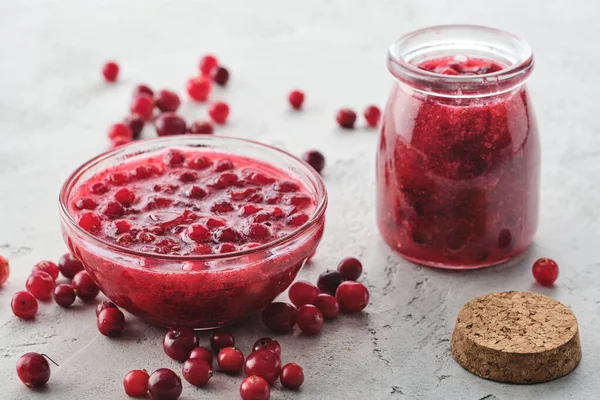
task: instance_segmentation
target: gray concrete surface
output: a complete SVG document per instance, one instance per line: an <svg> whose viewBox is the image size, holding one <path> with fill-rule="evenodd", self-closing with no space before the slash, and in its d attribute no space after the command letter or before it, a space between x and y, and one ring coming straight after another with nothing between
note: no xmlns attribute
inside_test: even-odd
<svg viewBox="0 0 600 400"><path fill-rule="evenodd" d="M600 264L598 253L600 182L599 64L597 2L521 1L482 2L341 0L267 1L59 1L1 1L0 9L0 253L12 259L12 276L0 290L0 399L126 399L120 382L127 371L137 368L181 367L165 356L160 345L164 331L129 317L125 336L112 341L97 333L93 308L79 305L66 311L52 304L42 304L35 322L22 322L12 315L9 304L12 293L23 288L32 265L43 258L56 260L65 249L59 232L57 198L60 184L76 166L106 148L105 130L126 113L132 87L139 82L183 91L184 81L195 72L200 54L215 52L232 71L231 87L213 93L232 104L231 122L217 133L264 141L297 153L316 146L328 156L324 176L330 195L327 232L315 258L299 275L314 281L319 273L348 254L360 257L366 266L364 281L371 290L372 302L363 315L340 317L316 337L280 336L284 362L296 361L305 367L306 383L298 394L276 388L271 399L459 399L474 400L551 399L599 399L600 394ZM530 42L538 60L530 85L539 120L543 149L542 221L533 247L520 259L503 266L472 272L439 271L407 263L385 246L374 225L374 161L377 133L361 128L350 134L337 129L333 116L341 105L361 109L368 103L384 104L392 80L384 65L387 46L402 33L428 25L459 22L483 24L514 32ZM584 357L580 365L571 375L545 385L517 386L482 380L461 369L450 357L448 340L459 307L473 297L493 290L531 290L553 296L571 307L579 318ZM14 366L19 355L31 351L49 353L61 366L53 369L50 386L40 393L27 390L17 379ZM236 399L241 378L217 374L205 390L185 385L182 399ZM534 285L530 270L531 261L540 256L554 257L562 269L557 286L549 290ZM246 353L254 340L267 333L260 323L251 321L232 327ZM106 59L118 59L123 69L118 85L104 85L98 72ZM291 113L286 102L287 91L298 86L308 94L304 112ZM206 107L185 102L181 112L190 119L206 115Z"/></svg>

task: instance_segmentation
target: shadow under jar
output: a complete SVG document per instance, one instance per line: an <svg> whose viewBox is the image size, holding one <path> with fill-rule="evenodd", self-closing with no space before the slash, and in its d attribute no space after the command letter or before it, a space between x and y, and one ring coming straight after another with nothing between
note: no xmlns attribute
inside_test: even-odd
<svg viewBox="0 0 600 400"><path fill-rule="evenodd" d="M540 151L537 125L525 83L532 71L533 59L530 47L522 40L508 33L480 26L451 25L428 28L410 33L397 40L389 49L388 68L396 79L384 114L377 157L377 223L385 241L407 259L418 263L442 268L463 269L490 266L509 260L523 251L531 244L538 222Z"/></svg>

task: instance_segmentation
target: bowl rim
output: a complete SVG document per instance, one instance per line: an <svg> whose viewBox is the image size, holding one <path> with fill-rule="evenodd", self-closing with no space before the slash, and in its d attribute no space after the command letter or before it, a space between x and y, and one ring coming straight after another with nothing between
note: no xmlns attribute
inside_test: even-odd
<svg viewBox="0 0 600 400"><path fill-rule="evenodd" d="M319 173L306 162L286 151L267 144L252 140L228 136L198 135L173 135L175 136L162 137L139 140L104 152L86 161L78 167L70 174L61 187L59 195L59 209L61 218L70 228L75 230L88 240L98 245L103 246L122 254L151 259L158 259L170 261L207 261L231 259L258 253L291 241L301 236L315 224L324 215L328 202L328 194L324 183ZM102 239L93 235L79 226L73 216L69 213L68 204L72 183L90 168L119 154L132 147L144 147L145 144L162 142L166 144L161 150L167 149L171 141L173 147L182 146L181 140L193 142L199 140L200 142L223 141L242 142L271 151L278 153L300 165L310 178L314 179L316 186L317 206L307 222L293 231L286 235L253 248L235 251L230 253L197 255L178 255L144 252L121 246Z"/></svg>

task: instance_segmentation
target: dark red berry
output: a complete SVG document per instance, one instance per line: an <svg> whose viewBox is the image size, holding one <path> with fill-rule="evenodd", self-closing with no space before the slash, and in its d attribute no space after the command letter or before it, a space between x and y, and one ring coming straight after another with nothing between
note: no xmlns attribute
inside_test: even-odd
<svg viewBox="0 0 600 400"><path fill-rule="evenodd" d="M168 90L160 90L156 96L155 101L156 106L163 112L175 112L179 107L181 103L179 97L175 92Z"/></svg>
<svg viewBox="0 0 600 400"><path fill-rule="evenodd" d="M72 284L74 290L76 295L81 299L85 301L90 301L95 299L99 293L99 288L90 276L86 271L80 271L73 277Z"/></svg>
<svg viewBox="0 0 600 400"><path fill-rule="evenodd" d="M183 153L179 150L173 149L169 149L165 154L163 158L163 160L164 164L169 166L171 167L175 167L181 165L185 161L185 157Z"/></svg>
<svg viewBox="0 0 600 400"><path fill-rule="evenodd" d="M126 117L123 122L127 127L131 130L133 139L138 139L141 135L145 122L143 118L136 114L134 114Z"/></svg>
<svg viewBox="0 0 600 400"><path fill-rule="evenodd" d="M304 161L312 167L319 173L322 171L325 165L325 159L323 155L319 151L311 150L304 153L302 157Z"/></svg>
<svg viewBox="0 0 600 400"><path fill-rule="evenodd" d="M365 109L364 113L364 117L367 122L368 126L372 127L376 127L378 124L381 116L381 112L379 108L378 107L374 105L370 105Z"/></svg>
<svg viewBox="0 0 600 400"><path fill-rule="evenodd" d="M79 272L83 270L83 264L75 257L71 253L67 253L60 257L58 264L61 273L65 278L71 279Z"/></svg>
<svg viewBox="0 0 600 400"><path fill-rule="evenodd" d="M336 292L336 297L338 300L341 310L348 313L353 313L362 311L368 305L369 299L369 293L367 288L362 283L351 281L346 281L339 286Z"/></svg>
<svg viewBox="0 0 600 400"><path fill-rule="evenodd" d="M344 280L341 275L337 270L328 270L320 274L317 282L317 286L321 293L327 293L335 296L336 291L338 287Z"/></svg>
<svg viewBox="0 0 600 400"><path fill-rule="evenodd" d="M281 361L279 356L275 353L267 349L260 349L253 352L248 356L244 365L246 376L251 376L253 375L261 377L271 384L275 382L279 376L281 371Z"/></svg>
<svg viewBox="0 0 600 400"><path fill-rule="evenodd" d="M280 380L281 384L285 387L289 389L296 389L301 386L304 381L304 377L303 370L299 365L293 363L289 363L284 366L281 371Z"/></svg>
<svg viewBox="0 0 600 400"><path fill-rule="evenodd" d="M210 365L204 360L197 358L190 358L184 362L182 369L182 375L186 381L195 386L201 387L205 385L209 381L213 374Z"/></svg>
<svg viewBox="0 0 600 400"><path fill-rule="evenodd" d="M344 280L356 281L361 276L363 268L361 263L357 258L349 257L342 260L338 265L337 269L340 274Z"/></svg>
<svg viewBox="0 0 600 400"><path fill-rule="evenodd" d="M44 386L49 380L51 372L49 364L46 358L42 354L31 352L21 356L17 362L16 367L17 374L20 380L29 388L36 388Z"/></svg>
<svg viewBox="0 0 600 400"><path fill-rule="evenodd" d="M107 82L115 82L117 79L119 71L119 67L117 63L110 61L112 62L108 62L103 66L102 73L104 77Z"/></svg>
<svg viewBox="0 0 600 400"><path fill-rule="evenodd" d="M200 61L199 66L200 71L203 76L209 76L213 70L214 69L218 66L218 61L216 57L212 55L208 54L204 56L203 56Z"/></svg>
<svg viewBox="0 0 600 400"><path fill-rule="evenodd" d="M11 303L11 307L14 315L22 319L29 319L34 318L37 313L38 309L38 303L35 297L30 293L26 291L19 291L14 294Z"/></svg>
<svg viewBox="0 0 600 400"><path fill-rule="evenodd" d="M323 324L323 315L318 308L311 304L306 304L298 308L296 315L296 322L301 331L305 334L310 336L315 335L321 331Z"/></svg>
<svg viewBox="0 0 600 400"><path fill-rule="evenodd" d="M272 331L278 333L286 333L292 331L296 323L295 315L296 313L296 308L291 304L280 302L273 302L264 309L262 313L262 320L266 327Z"/></svg>
<svg viewBox="0 0 600 400"><path fill-rule="evenodd" d="M26 282L26 286L27 290L31 293L39 300L45 301L50 299L55 286L55 281L49 273L42 271L37 271L32 273L29 277Z"/></svg>
<svg viewBox="0 0 600 400"><path fill-rule="evenodd" d="M135 97L141 94L145 94L150 96L154 96L154 93L152 89L148 86L144 84L140 84L138 85L137 85L133 92L133 97Z"/></svg>
<svg viewBox="0 0 600 400"><path fill-rule="evenodd" d="M115 337L120 335L124 329L125 323L125 317L122 311L117 308L106 308L101 311L97 318L97 327L100 333L105 336L111 337Z"/></svg>
<svg viewBox="0 0 600 400"><path fill-rule="evenodd" d="M58 284L54 289L53 293L53 297L55 301L59 306L67 308L75 302L76 296L74 290L72 286L68 284Z"/></svg>
<svg viewBox="0 0 600 400"><path fill-rule="evenodd" d="M164 367L153 372L149 377L148 386L152 400L177 400L180 396L182 392L182 386L180 378L171 370Z"/></svg>
<svg viewBox="0 0 600 400"><path fill-rule="evenodd" d="M208 112L213 121L219 124L224 124L228 118L230 110L228 105L222 101L218 101L210 105Z"/></svg>
<svg viewBox="0 0 600 400"><path fill-rule="evenodd" d="M253 347L253 351L256 351L262 349L266 349L272 351L277 354L277 356L281 357L281 347L279 343L274 339L268 337L264 337L256 341Z"/></svg>
<svg viewBox="0 0 600 400"><path fill-rule="evenodd" d="M185 134L187 129L186 122L182 117L175 113L169 112L165 112L158 117L155 122L155 126L158 136L165 136L178 135Z"/></svg>
<svg viewBox="0 0 600 400"><path fill-rule="evenodd" d="M356 113L350 109L344 108L339 110L336 116L336 120L341 127L347 129L353 129L356 119Z"/></svg>
<svg viewBox="0 0 600 400"><path fill-rule="evenodd" d="M551 287L557 279L559 273L559 269L557 264L554 260L547 258L539 258L533 265L532 272L534 277L538 283L544 286Z"/></svg>
<svg viewBox="0 0 600 400"><path fill-rule="evenodd" d="M213 357L212 353L208 348L204 347L200 346L202 347L197 347L192 350L189 355L189 359L196 358L206 361L209 365L212 365Z"/></svg>
<svg viewBox="0 0 600 400"><path fill-rule="evenodd" d="M199 102L203 102L207 100L211 90L212 86L211 81L206 77L195 77L188 80L186 87L189 96L194 100Z"/></svg>
<svg viewBox="0 0 600 400"><path fill-rule="evenodd" d="M184 361L188 359L191 351L198 346L198 338L195 331L189 328L182 327L180 328L171 328L166 334L163 341L163 348L166 354L171 358L178 361Z"/></svg>
<svg viewBox="0 0 600 400"><path fill-rule="evenodd" d="M32 272L42 271L47 273L51 276L53 280L57 279L60 271L59 268L54 262L50 261L41 261L34 265Z"/></svg>
<svg viewBox="0 0 600 400"><path fill-rule="evenodd" d="M289 93L288 100L289 102L292 107L297 110L301 109L302 106L305 98L305 96L303 92L298 90L295 90Z"/></svg>
<svg viewBox="0 0 600 400"><path fill-rule="evenodd" d="M98 203L94 200L88 197L84 197L79 199L75 202L75 207L79 210L83 210L85 209L90 210L94 210L98 205Z"/></svg>
<svg viewBox="0 0 600 400"><path fill-rule="evenodd" d="M123 381L124 390L128 396L135 397L146 397L148 390L148 385L149 377L148 373L144 370L133 370L128 372Z"/></svg>
<svg viewBox="0 0 600 400"><path fill-rule="evenodd" d="M188 132L191 134L213 134L214 130L213 126L210 122L206 121L195 121L189 128Z"/></svg>
<svg viewBox="0 0 600 400"><path fill-rule="evenodd" d="M228 373L235 373L239 372L244 365L244 356L242 352L238 349L234 347L225 347L220 350L217 357L217 361L220 371Z"/></svg>
<svg viewBox="0 0 600 400"><path fill-rule="evenodd" d="M148 121L152 118L154 107L154 100L152 96L145 94L140 94L133 99L130 108L130 113L139 115L144 121Z"/></svg>
<svg viewBox="0 0 600 400"><path fill-rule="evenodd" d="M226 347L235 347L235 339L232 333L228 331L221 330L219 331L215 331L210 337L210 344L213 350L217 352Z"/></svg>
<svg viewBox="0 0 600 400"><path fill-rule="evenodd" d="M212 70L211 77L212 75L212 80L216 83L221 86L225 86L230 78L230 74L228 70L224 67L218 66Z"/></svg>
<svg viewBox="0 0 600 400"><path fill-rule="evenodd" d="M297 281L292 284L289 289L288 293L290 300L294 306L299 307L306 304L312 304L316 299L319 294L319 290L316 286L311 283L307 281Z"/></svg>
<svg viewBox="0 0 600 400"><path fill-rule="evenodd" d="M98 317L101 312L105 309L110 308L119 308L113 302L104 300L99 303L96 308L96 316Z"/></svg>
<svg viewBox="0 0 600 400"><path fill-rule="evenodd" d="M242 400L269 400L270 396L270 386L268 382L264 379L260 377L256 376L248 376L242 383L240 387L240 395Z"/></svg>
<svg viewBox="0 0 600 400"><path fill-rule="evenodd" d="M326 319L334 319L339 315L340 309L338 301L335 297L329 294L321 293L313 303L321 312Z"/></svg>

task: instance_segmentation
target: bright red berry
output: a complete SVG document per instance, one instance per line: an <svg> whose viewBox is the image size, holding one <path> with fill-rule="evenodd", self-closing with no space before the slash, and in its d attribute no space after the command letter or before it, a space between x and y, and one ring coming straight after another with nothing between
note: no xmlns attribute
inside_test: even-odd
<svg viewBox="0 0 600 400"><path fill-rule="evenodd" d="M262 377L271 384L275 382L279 376L281 371L281 361L279 356L275 353L267 349L260 349L251 353L246 360L244 367L246 376L251 376L253 375Z"/></svg>
<svg viewBox="0 0 600 400"><path fill-rule="evenodd" d="M217 361L220 371L228 373L235 373L239 372L244 365L244 356L242 352L238 349L234 347L225 347L220 350L217 357Z"/></svg>
<svg viewBox="0 0 600 400"><path fill-rule="evenodd" d="M200 346L193 349L192 350L189 355L189 359L196 358L206 361L209 365L212 365L213 357L212 353L208 348Z"/></svg>
<svg viewBox="0 0 600 400"><path fill-rule="evenodd" d="M44 386L49 380L51 372L49 364L44 355L38 353L30 352L21 356L17 362L16 369L19 378L28 388L36 388Z"/></svg>
<svg viewBox="0 0 600 400"><path fill-rule="evenodd" d="M79 226L85 230L89 232L96 232L100 230L102 224L99 216L93 212L89 211L88 212L84 212L79 215L78 222Z"/></svg>
<svg viewBox="0 0 600 400"><path fill-rule="evenodd" d="M269 400L270 396L270 386L268 382L264 379L260 377L256 376L248 376L242 383L240 387L240 395L242 400Z"/></svg>
<svg viewBox="0 0 600 400"><path fill-rule="evenodd" d="M54 262L50 261L40 261L33 266L32 272L35 272L42 271L47 273L52 277L53 281L57 279L60 271L59 268ZM0 265L2 261L0 257Z"/></svg>
<svg viewBox="0 0 600 400"><path fill-rule="evenodd" d="M313 303L321 312L326 319L334 319L339 315L340 309L339 303L337 299L329 294L321 293Z"/></svg>
<svg viewBox="0 0 600 400"><path fill-rule="evenodd" d="M78 272L73 278L72 281L72 285L76 295L84 301L90 301L95 299L99 293L99 288L87 272L86 270Z"/></svg>
<svg viewBox="0 0 600 400"><path fill-rule="evenodd" d="M338 300L341 310L348 313L353 313L362 311L368 305L369 299L369 293L367 288L362 283L351 281L346 281L339 286L336 292L336 297Z"/></svg>
<svg viewBox="0 0 600 400"><path fill-rule="evenodd" d="M4 284L7 280L10 274L10 269L8 260L2 256L0 256L0 286Z"/></svg>
<svg viewBox="0 0 600 400"><path fill-rule="evenodd" d="M67 253L60 257L58 265L61 273L63 276L71 280L78 272L83 270L83 264L74 256L70 253Z"/></svg>
<svg viewBox="0 0 600 400"><path fill-rule="evenodd" d="M298 308L296 315L296 322L301 331L306 335L310 336L315 335L321 331L323 324L323 314L318 308L311 304L306 304Z"/></svg>
<svg viewBox="0 0 600 400"><path fill-rule="evenodd" d="M288 293L290 300L294 306L299 307L306 304L312 304L316 299L319 294L319 290L316 286L311 283L307 281L298 281L293 283L289 289Z"/></svg>
<svg viewBox="0 0 600 400"><path fill-rule="evenodd" d="M218 66L217 67L213 69L211 75L214 82L221 86L225 86L229 80L230 74L228 70L224 67Z"/></svg>
<svg viewBox="0 0 600 400"><path fill-rule="evenodd" d="M154 93L152 89L147 85L143 84L138 84L140 85L137 85L133 92L133 97L135 97L139 95L140 94L145 94L150 96L154 96Z"/></svg>
<svg viewBox="0 0 600 400"><path fill-rule="evenodd" d="M296 316L296 308L291 304L280 302L273 302L264 309L262 313L262 320L266 327L272 331L278 333L287 333L292 331L296 323L295 314Z"/></svg>
<svg viewBox="0 0 600 400"><path fill-rule="evenodd" d="M186 122L182 117L175 113L169 112L165 112L158 117L155 122L155 126L158 136L165 136L178 135L185 134L187 129Z"/></svg>
<svg viewBox="0 0 600 400"><path fill-rule="evenodd" d="M26 282L26 286L27 290L31 293L39 300L45 301L50 299L55 286L55 282L51 275L46 272L42 271L37 271L32 273L29 277Z"/></svg>
<svg viewBox="0 0 600 400"><path fill-rule="evenodd" d="M326 293L331 295L335 295L336 291L339 286L344 280L341 275L337 270L327 270L319 275L317 283L317 286L321 293Z"/></svg>
<svg viewBox="0 0 600 400"><path fill-rule="evenodd" d="M123 123L118 123L113 125L112 125L108 132L108 138L113 142L120 139L124 139L130 141L133 137L133 133L131 129L127 125Z"/></svg>
<svg viewBox="0 0 600 400"><path fill-rule="evenodd" d="M281 354L281 347L279 343L274 339L268 337L264 337L256 341L253 347L253 352L262 349L266 349L272 351L278 355L280 358Z"/></svg>
<svg viewBox="0 0 600 400"><path fill-rule="evenodd" d="M301 109L302 106L305 98L305 96L303 92L298 90L294 90L288 95L288 100L290 104L293 108L297 110Z"/></svg>
<svg viewBox="0 0 600 400"><path fill-rule="evenodd" d="M178 361L184 361L188 359L191 351L198 346L198 338L194 330L186 327L182 327L180 328L171 328L166 334L163 341L163 348L166 354L171 358Z"/></svg>
<svg viewBox="0 0 600 400"><path fill-rule="evenodd" d="M209 381L213 374L210 365L204 360L197 358L190 358L184 362L182 369L182 375L186 381L195 386L201 387L205 385Z"/></svg>
<svg viewBox="0 0 600 400"><path fill-rule="evenodd" d="M180 396L182 392L182 388L181 379L171 370L164 367L153 372L149 377L148 386L152 400L177 400Z"/></svg>
<svg viewBox="0 0 600 400"><path fill-rule="evenodd" d="M38 303L35 297L30 293L26 291L19 291L13 295L11 303L11 307L14 315L22 319L29 319L34 318L37 313L38 309Z"/></svg>
<svg viewBox="0 0 600 400"><path fill-rule="evenodd" d="M210 337L210 344L213 350L217 352L226 347L235 347L235 338L231 332L227 331L219 330L221 331L215 331Z"/></svg>
<svg viewBox="0 0 600 400"><path fill-rule="evenodd" d="M132 132L132 139L138 139L140 136L145 124L145 120L135 113L126 117L123 122Z"/></svg>
<svg viewBox="0 0 600 400"><path fill-rule="evenodd" d="M337 269L344 280L356 281L361 276L363 268L361 263L357 258L349 257L342 260L338 265Z"/></svg>
<svg viewBox="0 0 600 400"><path fill-rule="evenodd" d="M210 79L206 77L200 76L202 77L195 77L188 80L186 87L189 96L194 100L199 102L203 102L207 100L209 96L212 86Z"/></svg>
<svg viewBox="0 0 600 400"><path fill-rule="evenodd" d="M306 162L312 167L319 173L322 171L325 165L325 159L323 154L318 151L314 150L310 150L303 154L302 159Z"/></svg>
<svg viewBox="0 0 600 400"><path fill-rule="evenodd" d="M102 73L104 77L107 82L115 82L117 79L119 71L119 67L117 63L110 61L112 62L108 62L103 66L102 71Z"/></svg>
<svg viewBox="0 0 600 400"><path fill-rule="evenodd" d="M339 110L336 116L336 120L341 127L347 129L353 129L356 119L356 113L350 109L344 108Z"/></svg>
<svg viewBox="0 0 600 400"><path fill-rule="evenodd" d="M127 395L133 397L146 397L148 390L148 385L149 377L148 373L144 370L133 370L128 372L123 381L124 389Z"/></svg>
<svg viewBox="0 0 600 400"><path fill-rule="evenodd" d="M53 297L55 301L59 306L67 308L75 302L76 296L74 290L72 286L68 284L58 284L54 289L53 293Z"/></svg>
<svg viewBox="0 0 600 400"><path fill-rule="evenodd" d="M218 65L218 61L216 57L212 55L208 54L204 56L203 56L200 61L199 66L200 71L203 76L209 76L215 67L216 68Z"/></svg>
<svg viewBox="0 0 600 400"><path fill-rule="evenodd" d="M296 389L301 386L304 381L304 377L303 370L299 365L293 363L289 363L284 366L281 371L280 380L281 384L285 387L289 389Z"/></svg>
<svg viewBox="0 0 600 400"><path fill-rule="evenodd" d="M210 122L206 121L196 121L190 126L188 130L190 134L213 134L214 130L213 126Z"/></svg>
<svg viewBox="0 0 600 400"><path fill-rule="evenodd" d="M124 329L125 323L125 317L122 311L117 308L106 308L101 311L97 318L97 327L100 333L105 336L111 337L115 337L120 335Z"/></svg>
<svg viewBox="0 0 600 400"><path fill-rule="evenodd" d="M152 118L154 107L154 101L153 97L147 94L140 94L134 98L130 107L131 113L139 115L143 120L148 121Z"/></svg>
<svg viewBox="0 0 600 400"><path fill-rule="evenodd" d="M158 92L158 93L155 99L155 103L158 108L163 112L175 112L179 107L181 102L179 96L175 92L168 90L162 90Z"/></svg>
<svg viewBox="0 0 600 400"><path fill-rule="evenodd" d="M538 283L544 286L551 287L557 279L559 273L559 269L557 264L554 260L547 258L539 258L533 265L532 272L534 277Z"/></svg>
<svg viewBox="0 0 600 400"><path fill-rule="evenodd" d="M228 105L222 101L218 101L210 105L208 112L213 121L219 124L224 124L228 118L230 110Z"/></svg>
<svg viewBox="0 0 600 400"><path fill-rule="evenodd" d="M207 240L211 237L211 233L209 229L204 225L200 223L195 223L188 226L186 230L187 237L192 240L199 243Z"/></svg>
<svg viewBox="0 0 600 400"><path fill-rule="evenodd" d="M378 124L381 116L381 112L379 108L378 107L374 105L370 105L365 109L364 113L364 117L367 122L368 126L372 127L376 127Z"/></svg>

